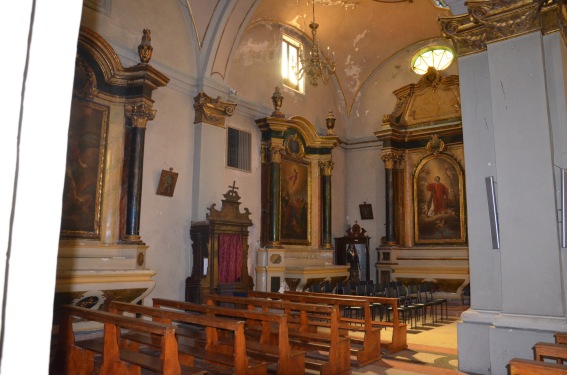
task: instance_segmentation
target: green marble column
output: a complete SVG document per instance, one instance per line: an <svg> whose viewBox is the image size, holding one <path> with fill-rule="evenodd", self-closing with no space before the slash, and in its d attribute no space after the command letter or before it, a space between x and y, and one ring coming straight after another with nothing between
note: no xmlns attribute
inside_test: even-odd
<svg viewBox="0 0 567 375"><path fill-rule="evenodd" d="M321 172L321 177L320 181L321 189L321 210L320 208L321 216L321 248L330 249L332 248L332 237L331 230L332 226L331 215L332 211L331 210L332 199L331 192L331 176L334 162L330 160L328 161L320 161L319 165Z"/></svg>
<svg viewBox="0 0 567 375"><path fill-rule="evenodd" d="M281 204L280 200L281 194L280 182L281 176L281 147L277 146L272 146L270 150L270 189L269 193L270 199L269 235L269 247L280 247L280 228L281 208Z"/></svg>
<svg viewBox="0 0 567 375"><path fill-rule="evenodd" d="M130 139L131 143L125 148L129 152L127 202L125 240L129 242L142 242L139 233L141 206L142 184L142 177L144 153L145 133L147 122L154 119L156 111L151 109L151 107L143 103L135 105L127 106L126 116L131 119L131 135Z"/></svg>

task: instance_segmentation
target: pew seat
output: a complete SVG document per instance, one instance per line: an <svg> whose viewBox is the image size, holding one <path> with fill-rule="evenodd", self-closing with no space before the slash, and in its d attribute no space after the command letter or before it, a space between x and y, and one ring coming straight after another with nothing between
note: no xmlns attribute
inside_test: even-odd
<svg viewBox="0 0 567 375"><path fill-rule="evenodd" d="M174 326L158 322L147 321L106 312L74 306L63 306L62 311L59 334L59 345L54 364L54 372L64 374L90 375L96 372L95 355L102 355L102 364L98 373L102 375L127 374L140 374L142 368L155 372L170 375L186 375L205 374L206 370L192 366L192 358L188 358L187 364L181 365L178 355ZM137 348L125 348L120 346L120 337L125 332L137 332L150 334L159 339L157 350L160 354L156 356L132 350ZM83 340L76 340L72 325L76 319L101 323L104 327L104 336Z"/></svg>

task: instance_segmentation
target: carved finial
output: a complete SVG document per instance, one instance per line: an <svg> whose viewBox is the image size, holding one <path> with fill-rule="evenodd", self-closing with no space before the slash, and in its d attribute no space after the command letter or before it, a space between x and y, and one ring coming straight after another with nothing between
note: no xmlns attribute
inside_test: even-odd
<svg viewBox="0 0 567 375"><path fill-rule="evenodd" d="M231 191L234 192L234 191L239 189L239 188L235 186L235 181L233 181L233 185L232 186L228 186Z"/></svg>
<svg viewBox="0 0 567 375"><path fill-rule="evenodd" d="M138 47L138 51L141 63L148 64L152 56L153 48L151 45L151 33L150 29L144 29L143 32L142 41L139 45Z"/></svg>
<svg viewBox="0 0 567 375"><path fill-rule="evenodd" d="M281 105L282 107L284 97L281 93L279 86L276 86L273 94L271 98L274 106L274 112L272 113L272 117L286 118L285 117L285 115L280 111Z"/></svg>
<svg viewBox="0 0 567 375"><path fill-rule="evenodd" d="M334 127L336 119L334 116L332 109L331 111L330 109L328 115L326 119L327 135L330 136L335 135L334 131Z"/></svg>

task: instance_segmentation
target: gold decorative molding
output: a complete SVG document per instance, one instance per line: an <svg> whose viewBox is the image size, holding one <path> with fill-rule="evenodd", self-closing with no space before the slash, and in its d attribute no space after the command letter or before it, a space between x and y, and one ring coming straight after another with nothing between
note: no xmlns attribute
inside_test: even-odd
<svg viewBox="0 0 567 375"><path fill-rule="evenodd" d="M481 0L470 0L466 2L468 9L468 14L451 17L440 17L439 19L443 34L447 38L451 39L459 56L481 52L486 50L486 44L519 36L539 30L544 34L561 30L563 35L566 16L564 3L557 4L546 0L495 0L491 1Z"/></svg>
<svg viewBox="0 0 567 375"><path fill-rule="evenodd" d="M265 163L281 163L281 158L283 151L284 150L282 146L277 144L264 144L266 145L262 145L262 162Z"/></svg>
<svg viewBox="0 0 567 375"><path fill-rule="evenodd" d="M460 92L459 79L457 75L445 76L430 66L428 70L416 84L409 84L393 92L397 99L397 102L393 112L389 115L383 117L383 127L388 126L402 126L407 127L433 121L447 121L460 119L461 115L460 106Z"/></svg>
<svg viewBox="0 0 567 375"><path fill-rule="evenodd" d="M97 95L97 86L96 77L91 67L86 63L84 59L77 55L75 65L75 78L73 84L73 94L87 99L91 99Z"/></svg>
<svg viewBox="0 0 567 375"><path fill-rule="evenodd" d="M297 159L302 159L305 155L305 150L303 144L301 140L297 134L292 135L287 137L284 141L284 148L287 156Z"/></svg>
<svg viewBox="0 0 567 375"><path fill-rule="evenodd" d="M157 111L156 110L152 110L150 106L144 103L130 105L128 104L125 105L125 113L126 117L130 118L132 122L132 127L146 128L148 120L153 120Z"/></svg>
<svg viewBox="0 0 567 375"><path fill-rule="evenodd" d="M332 175L332 171L334 167L335 163L331 160L326 160L328 161L319 161L319 167L323 176L330 176Z"/></svg>
<svg viewBox="0 0 567 375"><path fill-rule="evenodd" d="M445 149L445 145L444 141L439 138L437 134L433 134L435 135L431 136L431 140L427 143L426 147L425 147L428 153L434 154L436 155L440 152L441 152Z"/></svg>
<svg viewBox="0 0 567 375"><path fill-rule="evenodd" d="M225 116L233 116L236 105L236 103L220 101L220 97L215 99L202 92L200 92L194 99L195 118L194 123L205 123L223 128L225 127Z"/></svg>
<svg viewBox="0 0 567 375"><path fill-rule="evenodd" d="M396 163L403 161L404 157L404 155L398 152L397 152L389 150L385 151L382 151L380 155L381 160L384 162L386 170L387 169L392 169L395 167Z"/></svg>

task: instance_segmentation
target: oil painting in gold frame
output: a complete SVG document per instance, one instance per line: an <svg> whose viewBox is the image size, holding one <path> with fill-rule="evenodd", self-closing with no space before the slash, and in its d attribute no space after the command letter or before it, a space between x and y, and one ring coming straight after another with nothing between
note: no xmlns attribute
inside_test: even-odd
<svg viewBox="0 0 567 375"><path fill-rule="evenodd" d="M306 245L310 244L311 228L311 185L310 164L295 159L282 157L281 164L281 177L280 181L281 193L281 198L280 237L280 241L285 244L302 244Z"/></svg>
<svg viewBox="0 0 567 375"><path fill-rule="evenodd" d="M447 154L432 154L422 159L418 165L414 177L414 205L415 243L420 244L437 244L464 243L466 238L464 203L464 185L462 168L456 160Z"/></svg>
<svg viewBox="0 0 567 375"><path fill-rule="evenodd" d="M89 101L73 98L71 108L68 136L68 143L64 189L62 206L61 233L61 238L79 238L100 239L101 202L102 196L103 172L109 111L108 107Z"/></svg>

